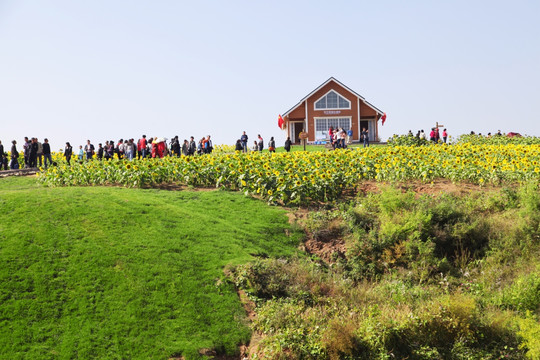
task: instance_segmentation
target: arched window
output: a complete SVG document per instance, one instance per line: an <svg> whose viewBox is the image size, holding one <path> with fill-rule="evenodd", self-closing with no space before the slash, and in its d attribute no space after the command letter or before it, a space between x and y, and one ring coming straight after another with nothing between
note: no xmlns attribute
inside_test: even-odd
<svg viewBox="0 0 540 360"><path fill-rule="evenodd" d="M317 101L315 103L315 109L351 109L351 103L347 99L340 95L335 91L331 90L331 91Z"/></svg>

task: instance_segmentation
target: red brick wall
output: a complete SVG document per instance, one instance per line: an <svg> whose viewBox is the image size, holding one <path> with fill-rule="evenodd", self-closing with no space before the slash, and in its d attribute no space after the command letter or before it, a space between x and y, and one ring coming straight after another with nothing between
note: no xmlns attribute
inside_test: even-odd
<svg viewBox="0 0 540 360"><path fill-rule="evenodd" d="M356 96L338 84L331 80L330 82L320 89L309 98L307 99L308 111L308 141L315 141L315 124L314 117L351 117L351 124L353 131L353 140L359 140L358 127L358 101ZM351 102L351 109L327 110L315 110L314 103L331 90L333 90ZM339 114L325 114L325 111L339 111Z"/></svg>
<svg viewBox="0 0 540 360"><path fill-rule="evenodd" d="M360 108L361 118L375 116L377 115L377 112L373 109L367 105L362 101L361 102Z"/></svg>
<svg viewBox="0 0 540 360"><path fill-rule="evenodd" d="M305 117L305 102L304 102L296 109L291 112L288 116L289 119L304 119Z"/></svg>

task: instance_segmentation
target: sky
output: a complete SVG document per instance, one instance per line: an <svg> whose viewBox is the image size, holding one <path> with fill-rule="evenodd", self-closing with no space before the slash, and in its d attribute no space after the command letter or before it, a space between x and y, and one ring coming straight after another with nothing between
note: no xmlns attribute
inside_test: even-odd
<svg viewBox="0 0 540 360"><path fill-rule="evenodd" d="M139 1L103 0L81 1L0 0L0 139L5 146L15 139L20 144L25 136L49 139L53 149L60 149L67 141L76 146L90 140L95 144L109 140L146 136L197 138L211 134L215 144L233 144L245 130L252 140L260 133L266 141L273 135L278 145L285 140L286 133L278 128L276 118L330 77L334 77L358 93L387 114L386 124L378 129L381 138L432 127L438 121L454 136L472 131L484 133L501 131L540 136L540 1L385 1L295 1L235 1Z"/></svg>

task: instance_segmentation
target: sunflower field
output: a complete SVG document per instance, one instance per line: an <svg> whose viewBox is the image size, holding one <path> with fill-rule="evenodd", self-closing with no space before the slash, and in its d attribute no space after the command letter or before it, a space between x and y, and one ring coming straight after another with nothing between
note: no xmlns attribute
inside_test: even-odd
<svg viewBox="0 0 540 360"><path fill-rule="evenodd" d="M446 179L456 182L461 181L478 184L497 184L540 180L540 144L525 145L519 144L481 145L462 143L454 145L374 147L330 151L278 153L221 153L199 156L166 157L162 159L124 160L73 162L71 166L59 161L58 166L43 170L39 175L39 180L48 186L93 185L118 185L130 187L145 187L163 184L174 184L198 187L214 187L240 191L259 196L271 202L277 201L287 204L335 200L346 191L353 191L362 180L389 181L399 181L418 180L428 182L438 179Z"/></svg>

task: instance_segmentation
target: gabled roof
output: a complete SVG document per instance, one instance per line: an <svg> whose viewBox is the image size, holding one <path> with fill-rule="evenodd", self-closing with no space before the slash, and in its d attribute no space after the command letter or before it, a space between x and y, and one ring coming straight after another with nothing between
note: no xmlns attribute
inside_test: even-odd
<svg viewBox="0 0 540 360"><path fill-rule="evenodd" d="M287 111L281 116L285 117L289 114L299 106L307 99L329 83L333 81L360 99L368 106L382 115L383 111L377 108L365 100L365 98L348 87L333 77L331 77L315 89L302 99L295 105Z"/></svg>

